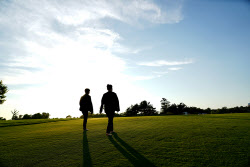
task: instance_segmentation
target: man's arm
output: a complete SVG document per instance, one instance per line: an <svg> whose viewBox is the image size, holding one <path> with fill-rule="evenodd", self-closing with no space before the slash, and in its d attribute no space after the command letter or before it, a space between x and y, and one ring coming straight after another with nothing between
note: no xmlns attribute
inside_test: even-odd
<svg viewBox="0 0 250 167"><path fill-rule="evenodd" d="M119 100L116 94L115 93L116 97L116 111L119 112L120 110L119 104Z"/></svg>

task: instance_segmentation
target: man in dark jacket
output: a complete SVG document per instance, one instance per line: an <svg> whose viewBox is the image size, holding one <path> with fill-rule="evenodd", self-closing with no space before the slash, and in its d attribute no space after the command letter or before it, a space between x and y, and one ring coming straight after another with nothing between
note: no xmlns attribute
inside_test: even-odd
<svg viewBox="0 0 250 167"><path fill-rule="evenodd" d="M106 132L106 135L112 135L113 131L113 120L115 113L115 111L119 112L120 110L118 97L117 97L116 93L112 92L112 85L109 85L108 83L107 88L108 92L104 94L101 101L100 114L102 113L103 107L104 105L104 109L106 114L108 118L108 124Z"/></svg>
<svg viewBox="0 0 250 167"><path fill-rule="evenodd" d="M80 105L80 109L78 110L82 111L84 117L83 126L84 131L86 131L89 129L86 129L87 120L88 116L88 111L92 112L90 113L93 114L93 107L90 95L89 96L90 90L91 89L86 88L85 91L85 95L82 96L79 103Z"/></svg>

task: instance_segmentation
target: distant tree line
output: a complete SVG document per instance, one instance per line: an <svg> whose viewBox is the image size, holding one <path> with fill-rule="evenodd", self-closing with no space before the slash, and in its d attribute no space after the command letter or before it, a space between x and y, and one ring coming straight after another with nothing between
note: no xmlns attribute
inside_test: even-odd
<svg viewBox="0 0 250 167"><path fill-rule="evenodd" d="M183 103L175 104L176 103L171 104L166 98L161 98L163 99L159 102L161 103L161 108L160 113L156 111L152 104L151 104L145 100L138 104L131 105L131 106L126 109L125 113L122 113L121 116L135 116L160 115L173 115L192 114L214 114L233 113L250 113L250 107L242 107L244 106L230 108L224 107L220 109L210 109L212 108L203 109L196 107L190 107Z"/></svg>
<svg viewBox="0 0 250 167"><path fill-rule="evenodd" d="M250 111L250 107L242 107L244 106L238 107L239 106L231 108L223 107L220 109L214 109L206 108L208 109L203 109L196 107L189 107L183 103L178 104L172 103L174 104L170 104L170 103L167 99L163 98L162 97L161 104L161 110L160 114L165 115L172 115L170 114L176 115L185 114L183 113L192 114L216 114L233 113L249 113Z"/></svg>
<svg viewBox="0 0 250 167"><path fill-rule="evenodd" d="M217 109L211 110L211 114L217 114L232 113L250 113L250 106L246 106L244 107L242 106L238 107L239 106L231 108L223 107L221 109Z"/></svg>
<svg viewBox="0 0 250 167"><path fill-rule="evenodd" d="M38 113L31 115L27 114L23 115L22 119L48 119L50 115L49 113L44 112L42 113Z"/></svg>
<svg viewBox="0 0 250 167"><path fill-rule="evenodd" d="M16 120L27 119L48 119L50 115L50 114L45 112L41 113L36 113L32 115L30 114L19 115L19 110L18 112L15 108L14 111L10 111L12 112L12 120Z"/></svg>
<svg viewBox="0 0 250 167"><path fill-rule="evenodd" d="M163 115L173 115L192 114L214 114L235 113L250 113L250 106L248 106L242 107L244 106L230 108L224 107L218 109L214 109L206 108L208 109L203 109L196 107L190 107L183 103L175 104L176 103L171 104L166 98L161 98L163 99L159 102L161 103L161 107L160 112L156 111L156 110L151 103L145 100L139 103L134 104L127 108L125 112L120 114L116 113L115 114L116 117L133 116L142 116ZM31 119L48 119L50 115L50 114L45 112L41 113L37 113L32 115L31 114L19 115L19 111L15 110L11 111L12 113L12 120ZM90 114L90 112L88 118L95 118L106 117L106 114ZM0 116L0 120L6 120L5 118L1 117ZM66 118L72 118L69 114ZM83 115L79 117L83 120Z"/></svg>

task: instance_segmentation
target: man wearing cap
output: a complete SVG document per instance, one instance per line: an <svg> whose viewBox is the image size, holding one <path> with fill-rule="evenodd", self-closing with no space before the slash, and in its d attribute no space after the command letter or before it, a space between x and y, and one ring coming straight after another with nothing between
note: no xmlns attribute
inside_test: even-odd
<svg viewBox="0 0 250 167"><path fill-rule="evenodd" d="M88 131L88 129L86 129L87 120L88 116L88 111L92 112L90 113L93 114L93 107L91 99L91 96L89 95L90 91L91 90L87 88L85 89L85 93L80 99L80 103L79 101L80 107L80 109L78 110L82 111L84 117L83 124L83 129L84 131Z"/></svg>
<svg viewBox="0 0 250 167"><path fill-rule="evenodd" d="M116 93L112 92L112 85L108 84L107 87L108 92L104 94L103 95L101 102L100 113L101 114L104 106L104 108L105 112L108 118L108 124L106 132L106 135L111 136L113 132L114 134L113 127L113 120L115 113L115 111L119 112L120 110L118 97L117 97Z"/></svg>

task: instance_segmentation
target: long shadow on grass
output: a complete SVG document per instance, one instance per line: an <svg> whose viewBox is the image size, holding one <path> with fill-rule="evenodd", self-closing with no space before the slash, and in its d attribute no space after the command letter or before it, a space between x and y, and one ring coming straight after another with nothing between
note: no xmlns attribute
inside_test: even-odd
<svg viewBox="0 0 250 167"><path fill-rule="evenodd" d="M117 148L117 150L121 152L123 155L125 157L135 166L151 167L155 167L155 165L150 161L134 149L124 141L115 133L114 135L113 133L114 138L113 138L110 136L109 135L109 139L113 145ZM115 137L116 140L114 140Z"/></svg>
<svg viewBox="0 0 250 167"><path fill-rule="evenodd" d="M83 166L86 167L84 166L88 167L92 167L92 162L89 150L87 135L87 133L88 132L84 131L83 136Z"/></svg>

